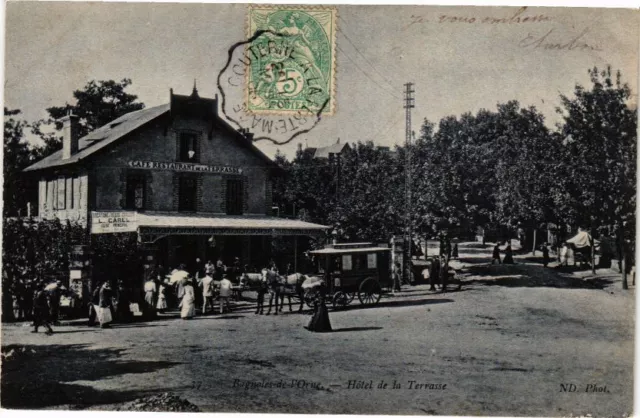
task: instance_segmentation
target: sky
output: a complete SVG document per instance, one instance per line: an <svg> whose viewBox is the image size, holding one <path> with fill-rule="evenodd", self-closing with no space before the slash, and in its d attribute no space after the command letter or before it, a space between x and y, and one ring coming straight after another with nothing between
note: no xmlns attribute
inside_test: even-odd
<svg viewBox="0 0 640 418"><path fill-rule="evenodd" d="M340 142L372 141L382 147L403 143L405 136L402 84L415 82L415 108L412 112L412 129L418 133L424 118L436 122L445 116L496 108L496 104L516 99L524 106L536 106L546 117L550 128L559 120L556 111L560 94L571 95L576 83L589 85L588 68L610 66L621 71L637 98L639 35L638 30L639 14L630 10L582 8L529 8L520 12L518 7L354 6L338 5L336 45L336 110L334 115L325 117L312 131L284 146L276 146L266 142L255 144L271 157L279 149L291 158L297 145L318 147ZM178 94L190 94L195 78L200 96L211 97L217 94L216 79L227 58L227 51L231 45L246 38L247 4L225 4L9 2L6 7L5 68L4 100L6 107L21 109L26 120L45 118L47 107L73 103L72 92L94 79L101 80L130 78L134 82L128 89L149 107L169 102L169 88Z"/></svg>

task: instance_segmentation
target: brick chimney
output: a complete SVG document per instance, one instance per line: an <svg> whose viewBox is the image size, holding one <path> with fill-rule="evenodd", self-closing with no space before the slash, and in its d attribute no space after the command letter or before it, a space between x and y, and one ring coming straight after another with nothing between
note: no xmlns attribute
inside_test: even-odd
<svg viewBox="0 0 640 418"><path fill-rule="evenodd" d="M62 158L63 160L68 159L78 151L78 139L79 117L70 112L68 115L60 119L63 125L63 139Z"/></svg>

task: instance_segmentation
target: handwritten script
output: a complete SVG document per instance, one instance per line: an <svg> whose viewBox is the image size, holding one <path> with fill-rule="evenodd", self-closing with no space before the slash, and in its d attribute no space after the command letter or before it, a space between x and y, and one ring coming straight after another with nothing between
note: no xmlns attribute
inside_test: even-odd
<svg viewBox="0 0 640 418"><path fill-rule="evenodd" d="M474 24L481 24L498 25L505 24L509 25L514 24L527 24L553 21L552 17L542 14L529 14L526 6L520 8L513 14L500 17L492 16L467 16L442 14L437 16L436 23L444 24L447 23ZM426 23L432 21L428 18L421 15L411 15L409 23L403 28L406 29L414 25Z"/></svg>
<svg viewBox="0 0 640 418"><path fill-rule="evenodd" d="M598 45L586 42L585 38L589 31L589 28L586 28L577 35L573 36L560 36L552 29L541 35L536 35L529 33L526 37L519 41L520 48L533 49L567 51L602 51L602 48Z"/></svg>

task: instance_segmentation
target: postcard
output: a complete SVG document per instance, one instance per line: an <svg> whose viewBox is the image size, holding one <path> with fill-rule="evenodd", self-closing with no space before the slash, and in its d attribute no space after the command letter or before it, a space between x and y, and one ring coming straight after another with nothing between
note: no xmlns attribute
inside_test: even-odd
<svg viewBox="0 0 640 418"><path fill-rule="evenodd" d="M631 416L633 409L638 64L639 14L632 9L394 5L127 3L10 1L6 3L1 375L0 405L5 409L385 415L550 416Z"/></svg>

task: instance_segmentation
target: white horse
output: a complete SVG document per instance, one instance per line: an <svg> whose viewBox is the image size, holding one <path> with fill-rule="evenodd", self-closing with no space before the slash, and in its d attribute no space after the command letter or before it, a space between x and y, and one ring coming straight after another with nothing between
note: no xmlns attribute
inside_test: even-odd
<svg viewBox="0 0 640 418"><path fill-rule="evenodd" d="M250 290L255 290L259 289L266 280L267 274L267 269L265 268L259 273L243 273L240 280L240 286L241 286Z"/></svg>
<svg viewBox="0 0 640 418"><path fill-rule="evenodd" d="M280 276L280 296L281 300L280 307L280 312L282 312L285 295L288 299L289 305L289 311L292 312L292 305L291 300L292 296L297 297L300 301L298 312L303 311L304 299L304 290L301 286L307 278L307 276L300 273L294 273L286 276Z"/></svg>
<svg viewBox="0 0 640 418"><path fill-rule="evenodd" d="M300 273L296 273L284 276L278 274L268 269L264 268L260 273L244 273L240 282L243 288L257 291L258 293L256 314L262 314L264 307L264 297L265 293L269 292L269 308L266 314L270 314L275 299L275 315L283 311L284 299L287 296L289 303L289 311L292 312L292 297L296 297L300 300L299 311L302 311L304 304L304 291L302 285L308 277Z"/></svg>

